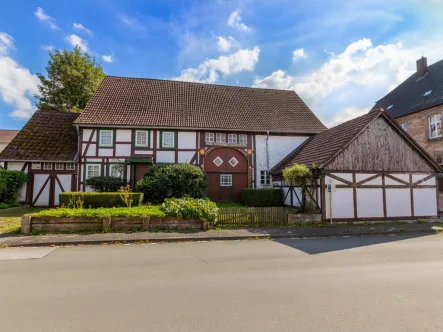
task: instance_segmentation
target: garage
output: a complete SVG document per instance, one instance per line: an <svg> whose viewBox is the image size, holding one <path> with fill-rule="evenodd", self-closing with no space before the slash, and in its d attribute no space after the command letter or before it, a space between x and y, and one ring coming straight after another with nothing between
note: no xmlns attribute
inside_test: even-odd
<svg viewBox="0 0 443 332"><path fill-rule="evenodd" d="M321 210L323 221L366 221L434 218L438 217L438 199L437 176L440 169L434 160L387 114L380 109L337 126L312 137L277 164L271 171L274 186L283 188L285 205L295 207L300 205L300 191L295 184L286 183L281 175L284 169L295 164L315 165L320 171L318 185L312 198Z"/></svg>

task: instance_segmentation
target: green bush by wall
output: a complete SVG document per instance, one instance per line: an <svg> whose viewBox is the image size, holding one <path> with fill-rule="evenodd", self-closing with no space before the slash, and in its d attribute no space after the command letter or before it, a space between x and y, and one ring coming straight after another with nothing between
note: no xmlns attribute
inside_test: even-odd
<svg viewBox="0 0 443 332"><path fill-rule="evenodd" d="M126 206L121 197L121 193L115 192L106 192L102 193L98 192L64 192L59 195L59 199L60 205L64 205L66 207L74 207L76 201L80 200L83 201L82 205L84 208L117 207L126 207ZM142 204L143 200L143 193L136 192L128 194L133 197L132 198L133 201L132 206L138 206Z"/></svg>
<svg viewBox="0 0 443 332"><path fill-rule="evenodd" d="M24 184L30 180L30 176L24 172L18 171L0 169L0 203L4 203L1 206L8 207L12 205L17 205L17 198L18 192Z"/></svg>
<svg viewBox="0 0 443 332"><path fill-rule="evenodd" d="M97 177L93 177L86 180L86 185L91 187L94 191L99 192L116 192L121 186L125 186L126 182L122 179L117 177L105 176L99 176Z"/></svg>
<svg viewBox="0 0 443 332"><path fill-rule="evenodd" d="M255 207L266 207L279 206L283 206L283 193L282 189L266 188L254 189L246 188L241 190L241 199L242 203L248 206Z"/></svg>

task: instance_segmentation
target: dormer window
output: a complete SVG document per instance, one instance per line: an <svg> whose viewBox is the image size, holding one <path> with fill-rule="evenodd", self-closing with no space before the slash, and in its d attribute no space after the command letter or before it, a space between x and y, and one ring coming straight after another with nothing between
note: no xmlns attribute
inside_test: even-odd
<svg viewBox="0 0 443 332"><path fill-rule="evenodd" d="M390 110L393 106L394 105L389 105L391 106L388 106L386 110Z"/></svg>
<svg viewBox="0 0 443 332"><path fill-rule="evenodd" d="M434 138L441 137L441 115L439 114L438 114L431 116L429 119L429 138Z"/></svg>
<svg viewBox="0 0 443 332"><path fill-rule="evenodd" d="M425 93L423 96L427 96L431 94L433 90L430 90L426 92Z"/></svg>

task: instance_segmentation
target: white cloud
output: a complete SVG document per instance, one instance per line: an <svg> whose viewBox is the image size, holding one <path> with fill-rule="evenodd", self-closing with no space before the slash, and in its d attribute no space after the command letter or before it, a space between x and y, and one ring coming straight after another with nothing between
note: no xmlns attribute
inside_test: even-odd
<svg viewBox="0 0 443 332"><path fill-rule="evenodd" d="M54 46L52 45L43 45L40 47L44 50L48 51L52 51L54 50Z"/></svg>
<svg viewBox="0 0 443 332"><path fill-rule="evenodd" d="M391 44L374 46L370 40L365 38L347 46L343 53L336 55L330 52L330 58L320 67L308 74L299 76L292 76L282 70L274 71L269 77L255 79L254 86L261 87L295 90L309 106L315 112L327 123L334 124L351 116L361 114L362 110L368 111L373 106L375 102L403 81L415 71L415 62L420 54L420 50L404 48L401 42ZM341 110L342 114L337 115Z"/></svg>
<svg viewBox="0 0 443 332"><path fill-rule="evenodd" d="M219 35L217 46L219 51L222 52L229 52L233 46L235 43L236 45L236 40L231 36L227 37L227 38L220 36Z"/></svg>
<svg viewBox="0 0 443 332"><path fill-rule="evenodd" d="M250 29L248 26L243 23L240 14L240 10L235 10L235 11L231 13L227 21L227 25L236 29L243 31L249 31Z"/></svg>
<svg viewBox="0 0 443 332"><path fill-rule="evenodd" d="M112 63L114 60L114 55L112 54L108 55L102 55L102 60L108 63Z"/></svg>
<svg viewBox="0 0 443 332"><path fill-rule="evenodd" d="M73 23L73 25L74 29L85 33L89 35L92 35L92 31L83 26L82 24L78 23Z"/></svg>
<svg viewBox="0 0 443 332"><path fill-rule="evenodd" d="M308 58L307 57L307 55L304 49L302 47L301 49L297 49L292 52L293 56L293 62L297 62L299 60Z"/></svg>
<svg viewBox="0 0 443 332"><path fill-rule="evenodd" d="M6 104L15 108L10 115L19 118L29 118L35 110L35 106L32 104L31 99L34 94L38 94L38 85L39 81L37 76L32 74L28 69L21 66L8 56L8 51L14 48L14 39L6 33L0 32L0 99Z"/></svg>
<svg viewBox="0 0 443 332"><path fill-rule="evenodd" d="M257 45L252 50L246 49L242 49L228 56L221 56L216 59L210 59L206 60L196 68L190 68L182 70L181 75L172 79L176 80L209 83L214 83L219 79L220 75L228 75L245 71L250 71L254 70L255 65L258 61L260 49Z"/></svg>
<svg viewBox="0 0 443 332"><path fill-rule="evenodd" d="M84 52L88 52L88 42L80 37L74 34L71 35L66 37L66 41L68 42L74 47L78 45L82 50Z"/></svg>
<svg viewBox="0 0 443 332"><path fill-rule="evenodd" d="M367 113L369 109L365 108L357 108L349 107L351 108L346 108L341 112L336 114L329 120L325 123L326 126L330 128L342 123L350 120L363 115Z"/></svg>
<svg viewBox="0 0 443 332"><path fill-rule="evenodd" d="M42 8L40 7L38 7L35 13L34 13L37 18L41 21L49 25L49 27L53 30L57 30L59 29L57 25L55 24L56 20L50 16L46 14Z"/></svg>
<svg viewBox="0 0 443 332"><path fill-rule="evenodd" d="M145 28L143 24L135 18L133 17L126 16L122 16L121 19L126 25L135 30L144 30Z"/></svg>

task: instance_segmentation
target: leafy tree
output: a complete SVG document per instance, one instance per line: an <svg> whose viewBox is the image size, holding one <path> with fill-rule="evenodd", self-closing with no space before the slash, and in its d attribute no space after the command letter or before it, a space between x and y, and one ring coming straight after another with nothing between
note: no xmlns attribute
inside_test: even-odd
<svg viewBox="0 0 443 332"><path fill-rule="evenodd" d="M96 60L86 53L82 55L80 47L76 46L73 51L63 50L64 51L56 50L55 53L49 51L50 59L46 68L47 73L47 77L41 74L37 74L40 81L39 89L40 95L34 95L38 100L37 105L38 109L47 110L75 111L80 113L84 108L89 100L95 92L105 75L101 66Z"/></svg>

